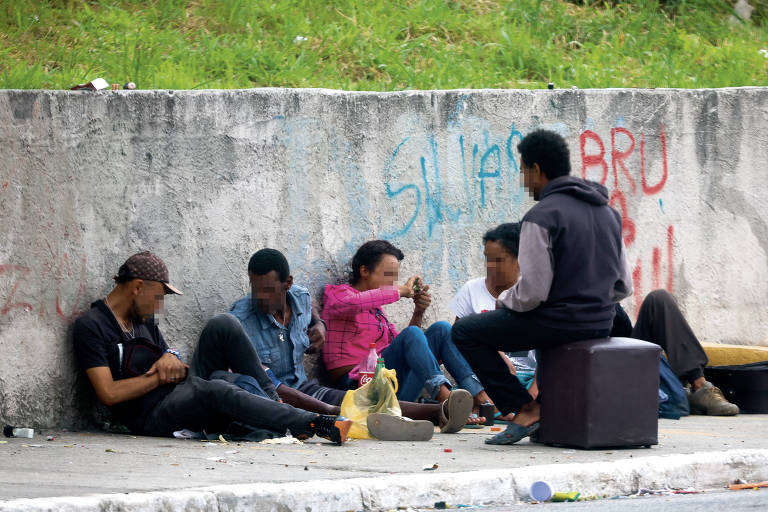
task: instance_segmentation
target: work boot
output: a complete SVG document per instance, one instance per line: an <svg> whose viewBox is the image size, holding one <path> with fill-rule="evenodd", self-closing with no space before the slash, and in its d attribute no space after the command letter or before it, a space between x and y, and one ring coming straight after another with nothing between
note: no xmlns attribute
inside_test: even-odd
<svg viewBox="0 0 768 512"><path fill-rule="evenodd" d="M727 401L719 388L715 386L709 381L705 381L703 385L696 391L687 393L690 406L690 410L691 414L722 416L731 416L739 414L739 407Z"/></svg>
<svg viewBox="0 0 768 512"><path fill-rule="evenodd" d="M324 415L318 415L310 424L313 433L318 436L331 441L337 445L341 445L346 441L348 433L354 421L342 416Z"/></svg>

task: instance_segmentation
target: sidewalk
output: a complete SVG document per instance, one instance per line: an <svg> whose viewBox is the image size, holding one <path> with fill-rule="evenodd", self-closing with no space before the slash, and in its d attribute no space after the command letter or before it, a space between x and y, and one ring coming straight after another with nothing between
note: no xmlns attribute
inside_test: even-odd
<svg viewBox="0 0 768 512"><path fill-rule="evenodd" d="M220 443L126 436L100 433L37 432L34 439L6 439L0 446L0 510L149 510L161 507L165 510L383 510L404 506L431 506L439 500L451 504L500 504L526 500L529 482L539 479L551 481L558 490L579 491L584 495L618 495L636 492L638 488L691 487L699 489L721 487L738 477L748 481L768 480L768 415L742 415L730 418L691 416L678 421L659 420L659 445L652 448L583 451L532 444L526 441L511 447L494 447L482 444L490 429L467 430L455 435L436 434L430 443L352 441L340 448L318 439L299 444ZM435 464L438 468L427 472L422 467Z"/></svg>

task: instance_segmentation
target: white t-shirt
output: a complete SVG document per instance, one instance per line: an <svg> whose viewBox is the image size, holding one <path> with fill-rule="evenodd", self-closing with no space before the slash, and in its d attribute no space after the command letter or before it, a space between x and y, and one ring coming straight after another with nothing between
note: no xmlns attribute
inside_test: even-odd
<svg viewBox="0 0 768 512"><path fill-rule="evenodd" d="M496 308L496 300L487 289L484 276L469 281L465 283L453 298L449 304L449 309L459 318L472 314L495 310ZM530 350L526 356L509 356L518 371L526 371L530 372L534 371L536 367L535 350Z"/></svg>
<svg viewBox="0 0 768 512"><path fill-rule="evenodd" d="M459 318L475 313L480 313L496 309L496 300L487 289L485 282L485 277L480 277L469 281L465 283L453 298L449 304L449 309Z"/></svg>

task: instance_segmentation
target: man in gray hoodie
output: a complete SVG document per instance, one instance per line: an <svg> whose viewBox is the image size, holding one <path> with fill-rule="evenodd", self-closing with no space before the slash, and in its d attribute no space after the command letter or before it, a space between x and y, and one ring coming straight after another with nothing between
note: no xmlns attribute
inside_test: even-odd
<svg viewBox="0 0 768 512"><path fill-rule="evenodd" d="M616 303L633 292L631 275L626 262L620 215L608 205L608 192L603 185L570 176L569 148L561 136L551 131L537 130L526 136L518 146L524 185L538 202L522 218L518 260L521 277L514 286L498 295L496 310L461 318L453 325L452 338L481 381L496 406L502 414L517 413L506 430L487 440L487 444L511 444L537 431L541 407L510 372L497 351L511 352L551 347L586 339L608 337L613 323Z"/></svg>

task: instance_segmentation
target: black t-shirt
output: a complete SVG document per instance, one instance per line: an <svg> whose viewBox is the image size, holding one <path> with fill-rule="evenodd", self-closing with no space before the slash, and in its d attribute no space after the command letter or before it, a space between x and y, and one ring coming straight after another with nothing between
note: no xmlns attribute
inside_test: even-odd
<svg viewBox="0 0 768 512"><path fill-rule="evenodd" d="M123 332L114 316L102 299L91 304L91 309L80 316L74 323L73 334L74 350L80 369L85 371L91 368L104 366L109 367L113 380L119 380L125 378L122 374L119 361L120 355L118 344L127 342L131 339ZM114 415L134 432L141 433L148 415L157 404L174 389L175 384L168 384L159 387L138 398L117 404L110 408ZM156 324L151 319L139 324L135 324L135 338L142 338L158 346L164 351L168 348Z"/></svg>

